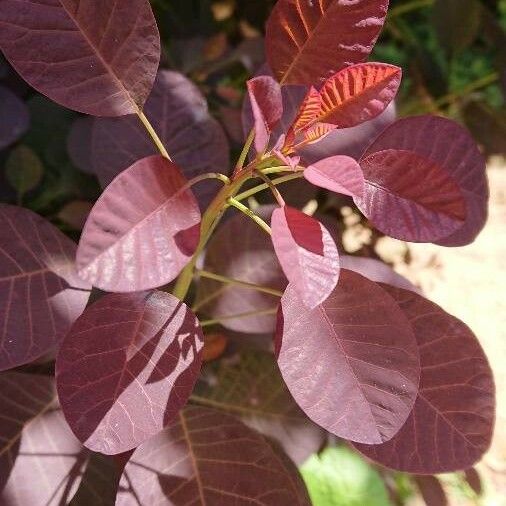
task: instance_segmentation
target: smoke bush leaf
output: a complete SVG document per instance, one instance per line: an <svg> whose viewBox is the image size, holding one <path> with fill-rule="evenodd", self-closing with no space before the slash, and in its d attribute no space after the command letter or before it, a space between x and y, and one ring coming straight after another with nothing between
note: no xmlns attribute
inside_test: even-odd
<svg viewBox="0 0 506 506"><path fill-rule="evenodd" d="M76 322L61 346L56 363L56 378L59 397L67 421L78 438L91 450L107 454L118 454L134 448L166 426L186 402L200 371L203 336L196 317L181 301L169 294L160 291L129 294L108 294L88 308Z"/></svg>
<svg viewBox="0 0 506 506"><path fill-rule="evenodd" d="M10 184L17 192L19 197L38 186L42 178L44 169L42 162L35 152L27 146L23 145L18 145L10 153L5 165L6 177Z"/></svg>
<svg viewBox="0 0 506 506"><path fill-rule="evenodd" d="M27 107L23 101L7 88L0 86L0 151L17 140L28 130L30 121L30 115Z"/></svg>
<svg viewBox="0 0 506 506"><path fill-rule="evenodd" d="M302 301L308 308L313 309L324 301L333 292L339 277L339 255L333 239L325 227L315 219L288 205L274 210L271 220L272 232L272 239L275 251L285 274L292 287L297 291Z"/></svg>
<svg viewBox="0 0 506 506"><path fill-rule="evenodd" d="M95 286L107 291L124 292L140 291L161 286L173 280L190 259L196 248L200 230L200 212L196 201L190 189L184 189L187 182L177 166L159 155L140 160L118 176L106 189L96 203L89 216L81 237L77 255L77 267L80 276Z"/></svg>
<svg viewBox="0 0 506 506"><path fill-rule="evenodd" d="M466 207L465 220L457 230L445 237L438 238L437 243L444 246L461 246L472 242L484 226L488 213L488 202L489 192L484 159L471 135L462 127L453 121L437 116L425 115L400 119L385 129L366 151L364 158L379 151L392 149L409 151L429 161L444 170L460 189L465 199ZM422 187L422 182L418 180L416 184Z"/></svg>
<svg viewBox="0 0 506 506"><path fill-rule="evenodd" d="M466 205L463 193L452 177L436 162L410 151L389 149L364 156L360 161L365 180L365 190L363 196L354 197L355 202L359 208L379 230L392 237L410 242L434 242L450 235L462 227L466 219Z"/></svg>
<svg viewBox="0 0 506 506"><path fill-rule="evenodd" d="M310 502L303 482L297 470L279 450L275 449L259 434L248 428L235 418L217 411L199 407L188 407L180 412L177 419L165 430L138 448L134 453L125 468L116 501L117 506L138 504L157 504L169 506L173 504L260 504L282 506L309 506Z"/></svg>
<svg viewBox="0 0 506 506"><path fill-rule="evenodd" d="M51 224L29 210L9 205L0 204L0 330L0 370L9 369L32 361L51 351L59 343L75 320L83 312L89 297L90 286L78 277L74 264L76 245Z"/></svg>
<svg viewBox="0 0 506 506"><path fill-rule="evenodd" d="M67 137L67 152L72 162L77 168L83 172L92 174L94 171L91 158L92 154L92 137L94 117L80 117L74 120Z"/></svg>
<svg viewBox="0 0 506 506"><path fill-rule="evenodd" d="M145 0L133 0L127 3L113 0L3 0L0 12L0 49L19 74L34 88L65 107L96 116L118 116L134 113L141 109L152 86L160 58L160 43L158 30L149 2Z"/></svg>
<svg viewBox="0 0 506 506"><path fill-rule="evenodd" d="M304 172L304 178L316 186L327 189L334 192L359 197L363 195L364 191L364 178L361 167L353 158L342 155L335 156L323 159L307 167Z"/></svg>
<svg viewBox="0 0 506 506"><path fill-rule="evenodd" d="M441 483L436 476L426 475L415 476L415 481L426 505L435 506L448 506L448 499Z"/></svg>
<svg viewBox="0 0 506 506"><path fill-rule="evenodd" d="M302 302L296 290L290 284L281 300L276 335L276 347L281 373L296 402L311 419L333 434L354 441L377 443L389 440L399 431L411 412L417 394L420 370L416 342L408 321L393 299L378 285L351 271L342 269L338 285L330 297L321 305L310 311L301 311Z"/></svg>
<svg viewBox="0 0 506 506"><path fill-rule="evenodd" d="M421 474L434 474L466 469L478 461L490 445L495 412L494 387L491 369L477 339L465 324L448 314L435 304L412 292L396 288L384 286L388 293L397 300L401 309L410 321L418 343L422 373L419 393L413 410L405 424L391 440L380 445L355 445L363 454L385 466L406 472Z"/></svg>
<svg viewBox="0 0 506 506"><path fill-rule="evenodd" d="M173 159L179 166L188 179L205 172L214 172L229 173L229 145L225 134L219 123L210 116L205 98L196 86L183 75L172 71L163 70L158 73L152 92L146 103L144 111ZM158 153L151 139L136 116L126 116L121 118L95 118L92 134L92 162L94 170L103 186L109 184L118 174L141 158ZM220 183L208 181L195 187L195 193L202 207L209 203Z"/></svg>
<svg viewBox="0 0 506 506"><path fill-rule="evenodd" d="M317 2L308 2L304 0L278 0L267 23L266 32L266 49L267 59L277 79L283 84L299 84L316 85L326 78L347 66L365 60L371 51L383 25L388 7L388 0L359 0L352 2L344 2L340 0L324 0Z"/></svg>

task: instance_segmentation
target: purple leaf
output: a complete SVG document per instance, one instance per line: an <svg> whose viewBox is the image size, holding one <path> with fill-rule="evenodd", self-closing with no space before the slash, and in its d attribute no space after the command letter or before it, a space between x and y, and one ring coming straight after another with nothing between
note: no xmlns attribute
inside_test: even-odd
<svg viewBox="0 0 506 506"><path fill-rule="evenodd" d="M309 506L310 502L304 484L296 469L279 450L273 449L261 435L248 428L234 417L201 407L190 407L181 411L178 418L165 430L137 449L125 469L116 501L117 506L140 504L155 504L167 506L178 504L226 505L230 504L259 504L282 506Z"/></svg>
<svg viewBox="0 0 506 506"><path fill-rule="evenodd" d="M58 406L53 379L47 376L25 374L9 372L0 374L0 400L1 412L0 423L2 438L0 445L0 504L8 506L18 506L39 505L56 506L69 503L79 484L81 471L86 459L86 453L68 427Z"/></svg>
<svg viewBox="0 0 506 506"><path fill-rule="evenodd" d="M199 174L210 172L229 173L229 148L226 136L220 124L210 116L205 98L195 85L184 76L176 72L163 70L158 73L153 90L146 103L144 111L173 159L181 168L185 176L189 179ZM136 116L128 116L121 118L100 118L95 120L92 135L92 159L94 170L103 186L109 184L118 174L141 158L158 153L152 141ZM219 186L215 181L207 181L196 186L195 193L203 208L207 205Z"/></svg>
<svg viewBox="0 0 506 506"><path fill-rule="evenodd" d="M74 120L67 138L67 151L72 162L77 168L86 173L92 174L94 171L91 158L92 150L92 135L94 118L90 117L81 117Z"/></svg>
<svg viewBox="0 0 506 506"><path fill-rule="evenodd" d="M458 185L448 172L438 163L408 150L388 149L367 154L359 161L365 178L365 190L363 196L354 198L356 204L363 213L381 232L397 239L414 242L433 242L448 236L460 228L466 219L466 205L463 194Z"/></svg>
<svg viewBox="0 0 506 506"><path fill-rule="evenodd" d="M331 75L348 66L365 60L371 51L382 27L388 7L388 0L358 0L351 2L344 2L340 0L327 0L316 2L309 2L298 0L278 0L266 25L266 52L268 61L278 81L283 84L294 84L317 85Z"/></svg>
<svg viewBox="0 0 506 506"><path fill-rule="evenodd" d="M307 307L313 309L326 300L336 286L339 276L339 257L335 243L326 228L313 218L294 208L285 206L274 210L271 220L272 230L272 240L276 254L286 276L293 288Z"/></svg>
<svg viewBox="0 0 506 506"><path fill-rule="evenodd" d="M277 259L269 236L247 217L240 213L227 220L212 237L207 248L204 266L206 270L239 280L281 290L285 288L287 283ZM220 318L244 313L274 310L272 314L263 314L224 320L223 325L231 330L247 333L273 333L275 326L275 309L279 302L279 297L233 285L227 285L208 279L201 278L199 282L196 303L202 313L212 318ZM264 206L255 210L256 214L265 219L269 219L273 210L273 206Z"/></svg>
<svg viewBox="0 0 506 506"><path fill-rule="evenodd" d="M160 58L160 39L154 15L147 0L131 0L128 4L110 0L3 0L0 12L0 49L19 74L34 88L65 107L96 116L118 116L135 113L141 109L152 86Z"/></svg>
<svg viewBox="0 0 506 506"><path fill-rule="evenodd" d="M30 117L28 109L23 101L16 95L7 88L0 86L0 151L17 140L27 131L29 127Z"/></svg>
<svg viewBox="0 0 506 506"><path fill-rule="evenodd" d="M129 294L108 294L88 308L75 324L61 346L56 363L56 376L59 398L67 421L78 438L91 450L107 454L118 454L134 448L166 426L186 402L192 390L200 370L203 336L196 318L186 305L171 295L160 291Z"/></svg>
<svg viewBox="0 0 506 506"><path fill-rule="evenodd" d="M368 149L364 156L366 157L378 151L393 149L410 151L428 160L442 168L447 174L459 187L466 201L466 219L459 229L446 237L437 239L438 244L445 246L461 246L472 242L483 227L487 218L489 192L484 158L480 153L475 142L465 129L452 121L441 117L426 115L398 120L383 132Z"/></svg>
<svg viewBox="0 0 506 506"><path fill-rule="evenodd" d="M478 461L490 445L495 413L494 387L491 369L477 339L465 324L445 312L435 304L414 293L400 289L384 286L388 293L396 299L401 309L410 321L417 339L422 370L419 393L413 410L405 424L391 440L380 445L356 445L358 449L368 457L385 466L410 473L425 474L445 473L468 468Z"/></svg>
<svg viewBox="0 0 506 506"><path fill-rule="evenodd" d="M94 206L83 230L77 254L77 267L80 276L102 290L118 292L133 292L159 287L173 280L191 258L196 248L200 230L200 212L196 201L190 189L184 189L187 182L176 165L156 155L140 160L119 175L106 189Z"/></svg>
<svg viewBox="0 0 506 506"><path fill-rule="evenodd" d="M341 193L347 195L361 197L364 191L364 177L360 165L351 157L340 155L323 159L306 168L304 172L304 178L314 185L337 193Z"/></svg>
<svg viewBox="0 0 506 506"><path fill-rule="evenodd" d="M280 369L287 386L297 403L312 420L335 435L354 441L377 443L389 440L398 432L410 414L417 394L420 369L416 342L408 321L393 299L379 286L356 273L343 269L336 289L324 303L311 311L301 311L302 302L295 289L289 285L281 301L276 336L276 347Z"/></svg>
<svg viewBox="0 0 506 506"><path fill-rule="evenodd" d="M415 476L415 481L426 505L431 506L448 506L448 501L445 492L441 483L437 477L428 475L428 476L420 475L422 476Z"/></svg>
<svg viewBox="0 0 506 506"><path fill-rule="evenodd" d="M263 152L267 146L271 132L275 127L282 117L283 111L281 88L277 82L271 76L260 76L247 81L248 92L254 118L255 138L255 148L257 152Z"/></svg>
<svg viewBox="0 0 506 506"><path fill-rule="evenodd" d="M75 320L85 308L89 297L90 286L82 281L77 275L74 264L76 245L51 224L32 212L22 208L0 204L0 330L0 370L9 369L32 361L48 353L59 343Z"/></svg>

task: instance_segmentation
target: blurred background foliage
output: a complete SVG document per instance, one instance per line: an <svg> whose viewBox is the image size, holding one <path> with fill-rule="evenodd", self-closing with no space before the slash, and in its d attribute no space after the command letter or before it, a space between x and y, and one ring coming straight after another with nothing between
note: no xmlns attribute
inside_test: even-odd
<svg viewBox="0 0 506 506"><path fill-rule="evenodd" d="M401 66L404 71L403 84L397 100L398 116L433 113L451 117L469 128L486 154L504 156L506 151L506 0L390 0L390 11L386 25L371 59ZM266 19L276 0L151 0L160 29L163 45L162 66L179 70L193 79L207 97L212 112L221 122L229 137L234 157L240 151L242 140L241 109L246 81L264 61L262 34ZM0 55L0 86L13 92L25 102L30 114L30 124L21 138L9 146L0 146L0 201L23 205L45 216L76 240L89 211L101 190L94 176L79 169L80 163L72 158L67 147L69 133L74 122L80 115L60 107L32 90L18 77ZM316 506L393 505L423 504L422 495L430 506L448 504L440 484L452 496L451 503L460 505L495 504L499 506L506 502L484 502L486 488L473 471L442 477L415 478L374 468L334 440L330 448L310 458L301 469ZM87 139L76 139L85 145Z"/></svg>

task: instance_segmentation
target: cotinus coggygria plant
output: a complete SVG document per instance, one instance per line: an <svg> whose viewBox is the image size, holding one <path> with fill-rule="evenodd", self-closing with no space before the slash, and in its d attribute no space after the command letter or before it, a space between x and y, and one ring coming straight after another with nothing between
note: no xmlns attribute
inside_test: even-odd
<svg viewBox="0 0 506 506"><path fill-rule="evenodd" d="M198 88L180 73L160 68L160 38L149 0L0 0L0 48L10 64L33 88L59 104L84 114L71 144L88 158L105 189L90 213L77 246L51 223L24 208L0 204L0 469L1 505L95 504L304 505L311 503L299 474L285 452L297 460L308 444L316 450L327 433L345 440L368 459L388 468L420 475L467 469L480 459L490 444L494 419L494 385L490 368L478 341L467 326L424 297L402 278L369 262L339 254L333 229L298 209L283 190L286 183L311 186L348 196L376 229L396 239L454 247L471 243L487 221L488 191L484 160L470 135L460 125L438 116L418 116L392 121L384 119L401 83L402 70L392 65L367 61L387 15L388 0L277 0L266 26L266 64L248 84L243 112L246 140L237 164L229 171L227 140ZM220 344L214 324L240 333L272 335L270 353L248 352L246 364L223 360L201 369L204 355ZM328 140L359 132L358 124L372 132L351 151L329 148ZM55 378L18 368L53 353L55 357ZM272 194L275 206L253 207L248 199L261 193Z"/></svg>

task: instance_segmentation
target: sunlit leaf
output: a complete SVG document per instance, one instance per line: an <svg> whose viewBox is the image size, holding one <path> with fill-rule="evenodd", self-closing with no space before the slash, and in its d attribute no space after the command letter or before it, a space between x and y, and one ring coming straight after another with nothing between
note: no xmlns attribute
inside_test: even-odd
<svg viewBox="0 0 506 506"><path fill-rule="evenodd" d="M9 369L34 360L49 352L59 343L75 320L85 308L91 287L77 276L74 264L76 245L51 224L32 212L22 208L0 204L0 330L0 370Z"/></svg>
<svg viewBox="0 0 506 506"><path fill-rule="evenodd" d="M187 182L180 172L178 167L161 156L155 155L139 161L120 174L106 189L96 203L83 230L77 254L77 267L80 276L95 286L107 291L124 292L140 291L161 286L173 280L190 259L196 248L200 231L200 213L197 202L190 189L184 189Z"/></svg>
<svg viewBox="0 0 506 506"><path fill-rule="evenodd" d="M160 58L160 40L155 20L148 0L131 0L128 4L110 0L3 0L0 12L0 49L19 74L33 87L53 100L66 107L97 116L117 116L134 113L141 109L152 86Z"/></svg>
<svg viewBox="0 0 506 506"><path fill-rule="evenodd" d="M0 151L19 139L28 129L30 121L30 117L28 109L23 101L7 88L0 86Z"/></svg>
<svg viewBox="0 0 506 506"><path fill-rule="evenodd" d="M59 397L66 419L76 435L88 449L106 454L118 454L134 448L158 432L174 419L178 411L186 402L200 371L203 336L196 318L186 305L166 292L141 292L133 294L108 294L90 306L74 325L60 348L56 364L56 378Z"/></svg>
<svg viewBox="0 0 506 506"><path fill-rule="evenodd" d="M310 311L301 311L302 302L295 289L289 285L281 301L276 336L276 346L281 373L296 402L312 420L337 436L355 441L381 442L391 439L402 426L410 414L417 394L420 370L416 342L408 321L394 300L378 285L351 271L342 269L338 285L330 297L321 305Z"/></svg>
<svg viewBox="0 0 506 506"><path fill-rule="evenodd" d="M359 0L352 2L344 2L340 0L322 0L318 2L308 2L304 0L278 0L267 23L266 32L266 50L268 62L278 80L283 84L318 84L324 79L349 65L365 60L371 51L382 27L388 7L388 0Z"/></svg>
<svg viewBox="0 0 506 506"><path fill-rule="evenodd" d="M445 312L435 304L412 292L383 285L390 295L396 299L412 326L417 340L422 370L419 393L413 410L405 424L391 440L380 445L355 445L362 453L385 466L411 473L424 474L444 473L469 468L480 458L490 445L495 412L494 385L490 367L477 339L465 324Z"/></svg>
<svg viewBox="0 0 506 506"><path fill-rule="evenodd" d="M327 299L336 286L339 276L339 257L335 243L328 231L323 225L313 218L292 207L286 206L274 210L271 220L272 232L272 240L277 257L287 278L293 289L297 291L300 298L308 308L313 309Z"/></svg>
<svg viewBox="0 0 506 506"><path fill-rule="evenodd" d="M255 504L283 506L306 506L310 504L304 484L295 467L270 446L261 435L248 428L235 418L217 411L192 406L181 411L177 419L165 430L138 448L125 468L116 502L117 506L129 505L138 502L142 504L156 504L169 506L175 504Z"/></svg>

